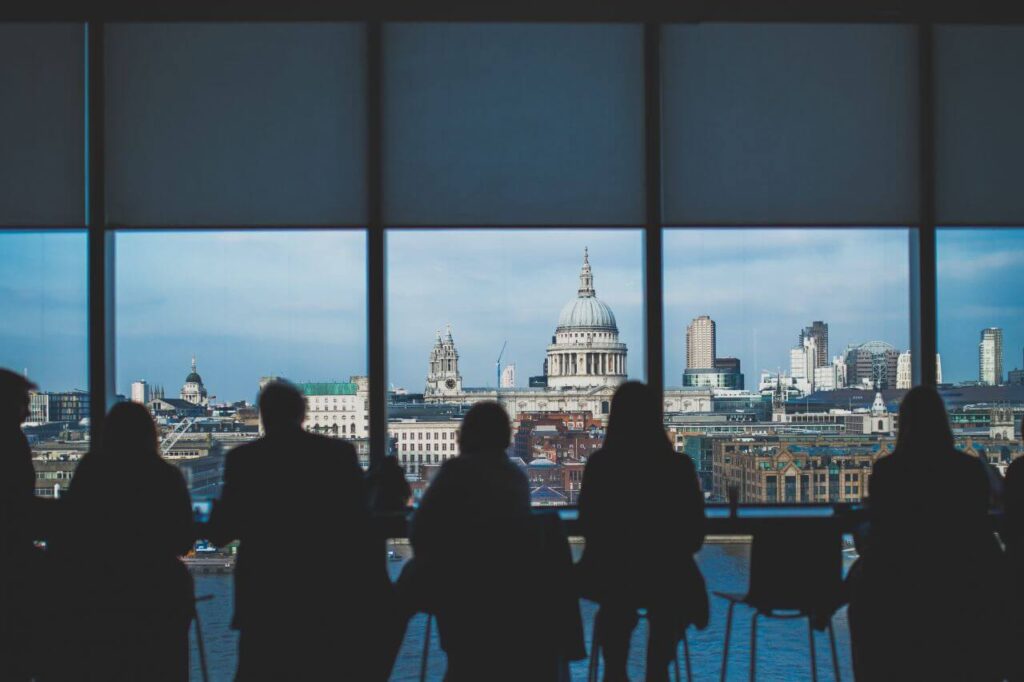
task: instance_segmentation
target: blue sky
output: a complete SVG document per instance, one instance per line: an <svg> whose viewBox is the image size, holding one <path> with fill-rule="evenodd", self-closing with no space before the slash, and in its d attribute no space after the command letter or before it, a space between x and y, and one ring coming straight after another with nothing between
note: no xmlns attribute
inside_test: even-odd
<svg viewBox="0 0 1024 682"><path fill-rule="evenodd" d="M297 380L340 379L366 371L364 237L360 232L263 231L259 232L125 232L117 236L117 388L125 393L133 379L144 378L176 395L194 352L210 392L222 400L253 399L260 375L277 373ZM643 378L642 234L638 230L392 231L388 235L389 382L420 391L435 330L452 323L466 386L493 386L495 360L504 340L509 341L503 362L515 362L520 384L540 370L561 307L575 295L583 246L589 246L598 296L612 307L629 351L630 375ZM666 380L677 385L684 365L685 324L694 316L709 313L718 323L718 354L740 356L749 383L759 371L788 365L788 352L802 326L820 318L830 323L832 355L848 344L880 338L904 349L908 344L907 234L904 230L670 230L665 233ZM27 371L46 390L86 388L85 234L64 233L3 233L0 237L0 365ZM979 329L993 324L1004 328L1004 369L1021 366L1024 311L1019 295L1024 283L1024 231L946 230L939 236L939 346L946 380L976 379Z"/></svg>

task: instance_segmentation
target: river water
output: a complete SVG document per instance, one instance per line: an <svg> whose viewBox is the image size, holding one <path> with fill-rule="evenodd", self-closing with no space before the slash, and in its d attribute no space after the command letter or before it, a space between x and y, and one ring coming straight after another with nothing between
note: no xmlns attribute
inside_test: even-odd
<svg viewBox="0 0 1024 682"><path fill-rule="evenodd" d="M196 595L213 595L214 599L199 604L210 679L220 682L232 680L236 662L237 634L228 628L231 616L232 580L231 575L197 575ZM786 681L810 680L810 671L806 620L783 621L760 620L758 631L758 679ZM742 592L746 589L750 547L746 544L709 544L696 556L710 590ZM694 677L697 681L719 679L726 610L725 600L712 597L711 623L705 631L689 630L689 638ZM411 621L391 678L395 682L418 681L426 618L420 614ZM748 679L750 611L740 605L734 614L728 680ZM852 680L848 623L845 608L837 613L834 619L842 678ZM629 669L631 680L642 680L647 625L642 620L634 634ZM819 679L824 681L833 679L827 635L819 632L816 636ZM433 633L428 670L430 680L441 680L445 667L445 655L438 646L435 626ZM581 607L588 647L596 605L583 601ZM585 660L571 664L572 681L586 680L587 664ZM192 680L202 680L193 630ZM404 562L393 561L387 564L393 579L397 577ZM398 545L395 551L407 557L411 549L406 545ZM574 544L573 551L576 556L583 547Z"/></svg>

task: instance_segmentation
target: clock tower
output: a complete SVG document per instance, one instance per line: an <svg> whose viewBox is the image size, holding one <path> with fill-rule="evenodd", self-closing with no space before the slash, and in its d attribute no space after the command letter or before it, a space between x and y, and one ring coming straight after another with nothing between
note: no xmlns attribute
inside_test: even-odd
<svg viewBox="0 0 1024 682"><path fill-rule="evenodd" d="M437 396L452 396L462 393L462 379L458 367L458 355L452 335L450 323L443 338L440 331L437 332L435 344L431 351L430 356L429 372L424 396L430 397Z"/></svg>

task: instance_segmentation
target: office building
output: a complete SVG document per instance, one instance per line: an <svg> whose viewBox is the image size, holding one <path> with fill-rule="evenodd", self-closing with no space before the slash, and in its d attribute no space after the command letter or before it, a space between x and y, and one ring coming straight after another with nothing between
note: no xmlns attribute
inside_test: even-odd
<svg viewBox="0 0 1024 682"><path fill-rule="evenodd" d="M132 382L130 392L130 401L145 405L155 397L152 387L144 380Z"/></svg>
<svg viewBox="0 0 1024 682"><path fill-rule="evenodd" d="M29 421L37 424L54 423L65 423L76 424L89 416L90 399L88 392L79 390L63 392L39 392L30 394L30 410Z"/></svg>
<svg viewBox="0 0 1024 682"><path fill-rule="evenodd" d="M911 353L909 350L899 354L897 361L896 389L910 389L913 385L913 378L912 374L913 366ZM942 384L942 377L941 356L936 353L936 382Z"/></svg>
<svg viewBox="0 0 1024 682"><path fill-rule="evenodd" d="M989 327L981 331L981 339L979 343L979 381L983 384L995 386L1002 382L1003 347L1003 336L1002 329L997 327Z"/></svg>
<svg viewBox="0 0 1024 682"><path fill-rule="evenodd" d="M707 314L696 317L687 327L686 336L686 369L706 369L713 368L716 355L716 324Z"/></svg>
<svg viewBox="0 0 1024 682"><path fill-rule="evenodd" d="M849 347L846 352L845 360L847 367L847 385L851 387L879 390L895 388L897 380L897 369L899 353L892 345L882 341L870 341L863 344Z"/></svg>
<svg viewBox="0 0 1024 682"><path fill-rule="evenodd" d="M828 324L822 321L814 321L810 326L806 327L801 331L799 340L801 344L807 339L814 339L816 346L816 350L815 367L823 367L827 365L829 356L828 339L829 333L828 328Z"/></svg>

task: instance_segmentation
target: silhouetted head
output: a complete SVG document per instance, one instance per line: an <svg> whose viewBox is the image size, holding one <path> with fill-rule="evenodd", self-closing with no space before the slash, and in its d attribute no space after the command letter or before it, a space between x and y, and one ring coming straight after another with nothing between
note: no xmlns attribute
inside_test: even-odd
<svg viewBox="0 0 1024 682"><path fill-rule="evenodd" d="M17 427L29 417L29 391L37 389L36 385L31 382L23 376L9 370L0 368L0 428Z"/></svg>
<svg viewBox="0 0 1024 682"><path fill-rule="evenodd" d="M511 442L511 427L508 415L502 406L495 402L478 402L466 413L459 431L459 442L460 450L463 455L474 455L482 453L504 453Z"/></svg>
<svg viewBox="0 0 1024 682"><path fill-rule="evenodd" d="M640 382L632 381L622 384L616 391L612 400L606 437L604 443L605 448L613 450L628 450L643 453L671 448L661 418L661 397L650 387Z"/></svg>
<svg viewBox="0 0 1024 682"><path fill-rule="evenodd" d="M107 456L132 458L155 457L159 455L159 447L156 426L148 410L140 404L132 402L122 402L115 405L107 414L103 428L102 450Z"/></svg>
<svg viewBox="0 0 1024 682"><path fill-rule="evenodd" d="M261 391L258 401L259 409L265 432L269 434L284 431L300 429L305 416L305 398L296 386L284 380L275 380L265 385Z"/></svg>
<svg viewBox="0 0 1024 682"><path fill-rule="evenodd" d="M934 388L919 386L910 390L904 397L900 405L898 431L895 453L910 455L920 454L925 456L938 452L946 452L954 449L954 441L943 400Z"/></svg>

